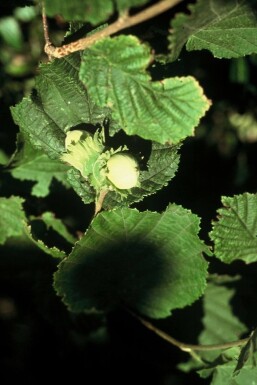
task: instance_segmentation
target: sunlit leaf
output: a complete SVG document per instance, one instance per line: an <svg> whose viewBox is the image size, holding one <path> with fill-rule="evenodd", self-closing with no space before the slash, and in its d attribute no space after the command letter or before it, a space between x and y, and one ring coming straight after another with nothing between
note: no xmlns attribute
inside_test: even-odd
<svg viewBox="0 0 257 385"><path fill-rule="evenodd" d="M214 57L223 58L236 58L250 54L257 53L257 42L256 38L257 28L256 0L251 1L241 0L200 0L195 4L189 6L190 14L178 14L172 21L172 32L170 39L171 60L175 60L179 56L180 52L185 44L188 51L206 49L212 52Z"/></svg>
<svg viewBox="0 0 257 385"><path fill-rule="evenodd" d="M257 195L246 193L241 195L236 195L233 197L222 197L223 208L218 209L218 221L213 224L213 229L210 235L211 239L214 241L215 255L225 263L230 263L238 259L242 260L246 263L252 263L257 261Z"/></svg>
<svg viewBox="0 0 257 385"><path fill-rule="evenodd" d="M65 133L72 127L84 124L103 124L108 114L107 109L98 108L93 103L89 97L85 88L78 78L78 69L80 65L80 54L74 54L62 59L47 64L43 64L40 68L40 74L36 79L36 92L30 97L26 97L16 106L11 109L14 120L20 127L21 132L28 139L34 147L44 152L50 157L54 159L59 158L61 153L65 150L64 143L65 137Z"/></svg>
<svg viewBox="0 0 257 385"><path fill-rule="evenodd" d="M26 218L22 205L25 200L19 197L13 196L9 198L0 197L0 244L4 244L7 239L11 237L18 236L22 235Z"/></svg>
<svg viewBox="0 0 257 385"><path fill-rule="evenodd" d="M28 180L37 182L32 189L32 195L39 197L44 197L48 195L51 182L55 178L67 187L69 186L66 180L66 175L68 168L65 164L63 164L59 161L50 159L46 154L39 150L35 150L27 140L24 144L22 147L16 154L12 161L11 166L11 173L13 177L22 180Z"/></svg>
<svg viewBox="0 0 257 385"><path fill-rule="evenodd" d="M80 72L80 78L85 84L91 97L98 105L103 107L108 106L113 112L114 119L118 121L123 130L129 135L136 135L161 143L176 143L188 136L193 135L194 129L210 105L197 81L191 77L175 77L153 82L146 70L152 59L149 47L143 44L134 36L121 36L113 38L107 38L98 42L92 47L86 50L84 54Z"/></svg>

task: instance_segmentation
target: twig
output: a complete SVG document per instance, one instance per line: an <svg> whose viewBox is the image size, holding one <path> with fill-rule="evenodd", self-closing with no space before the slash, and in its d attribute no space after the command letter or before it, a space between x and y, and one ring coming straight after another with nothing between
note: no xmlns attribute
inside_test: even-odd
<svg viewBox="0 0 257 385"><path fill-rule="evenodd" d="M154 326L153 324L139 316L131 312L130 312L133 316L137 318L143 325L169 343L177 347L181 350L190 353L197 351L211 351L225 349L230 348L236 346L240 346L246 344L249 340L250 337L236 341L229 342L221 344L201 345L187 344L177 340L171 336Z"/></svg>
<svg viewBox="0 0 257 385"><path fill-rule="evenodd" d="M52 46L51 42L50 41L48 29L48 25L47 20L45 6L44 2L42 2L42 19L44 35L45 43L45 51L48 55L49 60L51 60L52 56L46 51L46 47L48 47Z"/></svg>
<svg viewBox="0 0 257 385"><path fill-rule="evenodd" d="M69 44L64 45L60 47L56 47L51 44L49 39L48 34L45 34L46 42L45 47L45 51L50 57L60 58L74 52L88 48L97 41L101 39L114 34L122 30L143 22L160 14L173 7L184 0L163 0L155 4L140 12L132 16L125 12L114 22L105 28L99 31L94 34L78 40ZM43 23L45 22L43 15ZM44 12L44 6L43 9ZM45 32L45 26L44 29Z"/></svg>

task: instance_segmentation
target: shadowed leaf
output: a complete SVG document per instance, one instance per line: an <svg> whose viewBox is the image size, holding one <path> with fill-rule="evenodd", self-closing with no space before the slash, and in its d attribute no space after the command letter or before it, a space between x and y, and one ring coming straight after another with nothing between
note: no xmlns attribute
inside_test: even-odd
<svg viewBox="0 0 257 385"><path fill-rule="evenodd" d="M154 318L167 317L173 309L184 307L199 298L204 291L207 265L201 254L207 249L197 236L199 229L199 221L196 216L179 206L172 205L162 214L147 212L141 213L134 209L117 209L113 211L100 213L93 221L90 228L84 236L75 246L70 256L61 263L55 277L55 287L59 295L64 296L64 301L73 312L107 311L118 305L122 304L136 309L140 312Z"/></svg>

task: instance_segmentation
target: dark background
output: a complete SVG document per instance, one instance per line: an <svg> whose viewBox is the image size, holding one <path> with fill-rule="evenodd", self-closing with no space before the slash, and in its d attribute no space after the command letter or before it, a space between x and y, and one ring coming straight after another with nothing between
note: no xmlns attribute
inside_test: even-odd
<svg viewBox="0 0 257 385"><path fill-rule="evenodd" d="M142 383L160 385L209 384L210 380L203 380L195 373L184 374L175 367L189 357L150 332L126 311L119 309L105 316L76 315L69 313L52 288L52 276L56 268L56 262L46 255L29 247L18 239L13 239L0 248L0 381L2 385L10 385L17 381L33 384L43 384L47 381L68 381L92 384L109 381L113 384ZM214 59L208 51L187 53L184 49L178 62L164 65L157 62L150 70L154 80L170 76L192 75L196 77L204 89L208 98L212 100L212 107L197 129L195 138L186 139L182 147L180 166L176 177L158 194L147 198L136 206L141 210L164 210L169 202L180 204L202 217L201 237L210 245L208 234L222 195L230 195L246 192L257 192L257 143L240 140L235 129L230 125L227 117L230 110L241 112L251 111L256 114L257 84L253 81L256 70L256 59L245 57L246 76L243 81L232 75L237 61ZM0 34L0 116L1 120L0 146L9 157L15 149L15 142L18 129L13 123L9 107L17 103L31 90L39 61L45 61L40 14L31 21L20 23L24 41L21 47L15 48L8 46ZM93 214L93 205L85 206L72 190L66 190L57 182L52 183L50 196L43 199L30 196L31 183L14 180L3 166L0 181L0 196L20 195L26 199L25 209L28 215L39 215L46 210L52 211L68 225L71 230L85 231ZM192 306L175 312L172 317L162 321L158 324L183 342L197 343L197 336L201 329L202 306L200 300ZM210 266L210 272L244 275L252 290L246 290L243 284L239 291L242 300L247 301L249 311L241 313L242 319L250 328L254 327L255 317L256 268L254 263L250 268L238 262L229 267L212 258ZM134 33L154 47L157 54L167 51L167 31L174 12L186 10L184 5L124 32ZM0 17L10 16L17 7L23 5L24 1L14 0L0 3ZM50 21L51 33L57 43L67 26L60 18ZM56 244L68 249L68 245L51 232L44 235L49 246ZM15 69L8 68L11 60Z"/></svg>

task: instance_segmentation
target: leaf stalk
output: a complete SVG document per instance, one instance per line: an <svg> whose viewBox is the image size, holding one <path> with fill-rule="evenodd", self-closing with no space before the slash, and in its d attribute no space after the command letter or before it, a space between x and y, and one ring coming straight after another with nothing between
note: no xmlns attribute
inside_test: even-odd
<svg viewBox="0 0 257 385"><path fill-rule="evenodd" d="M152 331L157 335L169 343L177 347L181 350L190 354L191 354L197 351L211 351L227 349L232 347L245 345L249 340L251 336L241 340L235 341L219 344L201 345L189 344L177 340L168 334L158 328L148 321L136 314L130 312L133 316L139 320L146 328Z"/></svg>

